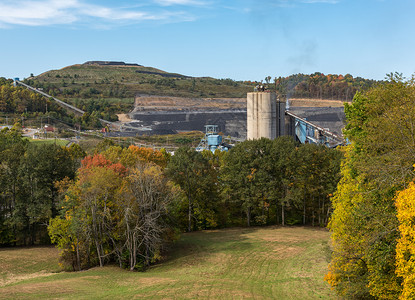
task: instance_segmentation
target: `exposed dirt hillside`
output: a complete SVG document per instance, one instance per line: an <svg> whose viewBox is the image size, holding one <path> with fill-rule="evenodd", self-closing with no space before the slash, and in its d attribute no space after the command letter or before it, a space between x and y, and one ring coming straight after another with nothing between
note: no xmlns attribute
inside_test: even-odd
<svg viewBox="0 0 415 300"><path fill-rule="evenodd" d="M246 98L196 98L174 97L166 96L144 95L135 96L135 105L134 112L143 111L160 111L183 110L219 110L242 109L246 109ZM288 104L292 107L343 107L343 101L337 100L315 99L290 99Z"/></svg>

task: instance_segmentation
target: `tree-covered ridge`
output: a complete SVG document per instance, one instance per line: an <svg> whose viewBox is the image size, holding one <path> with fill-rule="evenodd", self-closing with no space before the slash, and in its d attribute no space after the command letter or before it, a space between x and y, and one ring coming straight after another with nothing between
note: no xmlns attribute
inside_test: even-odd
<svg viewBox="0 0 415 300"><path fill-rule="evenodd" d="M342 166L342 178L333 199L334 211L329 226L333 233L333 251L332 259L326 279L342 297L353 299L412 299L413 275L412 271L413 249L415 245L411 238L414 225L410 220L413 210L411 203L415 200L412 193L413 187L409 184L414 178L415 150L414 146L415 134L413 125L415 121L415 84L414 79L406 80L396 74L392 74L387 82L363 93L356 94L352 104L347 104L345 110L348 122L344 133L351 142ZM401 190L405 192L396 193Z"/></svg>
<svg viewBox="0 0 415 300"><path fill-rule="evenodd" d="M262 82L258 80L246 81L238 81L230 79L217 79L209 77L190 77L174 73L170 73L150 67L137 66L87 65L72 65L59 70L52 70L34 77L27 78L25 82L38 88L42 88L49 94L61 97L73 103L77 100L79 102L83 99L109 99L116 98L125 99L132 98L137 94L213 98L217 97L232 98L245 97L247 92L253 91L254 87ZM282 97L332 99L350 101L357 91L364 90L374 85L377 81L349 75L324 74L318 72L309 75L303 74L291 75L287 77L275 76L267 76L264 83L272 90L276 90ZM122 110L126 110L125 103L118 102Z"/></svg>
<svg viewBox="0 0 415 300"><path fill-rule="evenodd" d="M252 90L252 85L240 81L236 81L229 79L218 79L207 77L190 77L174 73L170 73L150 67L134 66L127 67L123 66L74 65L58 70L52 70L34 77L26 78L25 83L41 88L48 93L54 96L58 96L71 101L76 99L103 98L116 98L125 99L132 98L137 94L142 94L187 97L245 97L245 93Z"/></svg>
<svg viewBox="0 0 415 300"><path fill-rule="evenodd" d="M111 121L115 121L119 119L115 114L117 107L110 106L105 98L103 101L93 100L89 101L86 106L82 104L82 108L85 110L85 114L81 116L77 116L69 112L60 106L53 100L20 86L15 87L12 80L8 80L4 78L0 78L0 113L19 119L21 118L39 118L48 117L57 119L62 122L72 126L76 124L80 125L84 128L101 128L102 125L99 119L105 119Z"/></svg>
<svg viewBox="0 0 415 300"><path fill-rule="evenodd" d="M349 74L344 75L330 74L326 75L317 71L316 73L308 75L304 74L297 74L286 77L274 77L274 86L270 89L275 89L282 97L295 98L305 98L328 99L347 101L351 101L357 91L363 91L375 85L377 81L353 76ZM266 80L271 86L271 78L267 76Z"/></svg>

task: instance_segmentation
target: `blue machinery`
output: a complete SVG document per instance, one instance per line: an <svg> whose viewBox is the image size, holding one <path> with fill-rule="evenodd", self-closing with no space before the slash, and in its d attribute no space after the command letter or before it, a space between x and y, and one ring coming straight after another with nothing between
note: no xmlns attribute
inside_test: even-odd
<svg viewBox="0 0 415 300"><path fill-rule="evenodd" d="M209 150L214 153L217 148L221 151L228 151L230 147L230 146L225 143L222 142L222 136L218 134L217 129L218 129L218 125L205 125L206 131L205 135L202 139L199 144L196 148L196 152L197 151Z"/></svg>

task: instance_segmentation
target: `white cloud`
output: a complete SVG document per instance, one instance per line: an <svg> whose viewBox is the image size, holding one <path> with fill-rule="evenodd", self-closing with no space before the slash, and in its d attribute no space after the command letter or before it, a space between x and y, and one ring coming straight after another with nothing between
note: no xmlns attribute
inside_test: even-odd
<svg viewBox="0 0 415 300"><path fill-rule="evenodd" d="M23 0L25 1L17 0L12 1L6 0L0 2L0 27L13 25L42 26L61 24L72 24L78 22L88 23L92 20L96 23L103 22L107 26L114 23L120 22L127 23L125 22L134 23L151 20L158 20L166 22L189 21L195 19L184 12L171 12L163 10L149 12L133 9L108 7L89 4L82 0ZM194 2L196 1L174 0L177 2ZM173 0L164 0L167 2L175 2Z"/></svg>
<svg viewBox="0 0 415 300"><path fill-rule="evenodd" d="M76 5L76 0L66 1L63 3L59 1L55 1L50 1L7 1L0 4L0 22L8 24L31 25L43 25L47 23L73 23L76 19L76 15L64 13L67 9L72 8Z"/></svg>

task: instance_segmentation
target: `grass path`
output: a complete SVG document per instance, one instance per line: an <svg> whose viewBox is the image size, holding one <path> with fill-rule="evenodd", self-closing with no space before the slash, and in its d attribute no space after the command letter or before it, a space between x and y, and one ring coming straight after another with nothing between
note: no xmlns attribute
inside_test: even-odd
<svg viewBox="0 0 415 300"><path fill-rule="evenodd" d="M183 234L182 238L175 244L167 260L144 273L134 273L111 266L73 273L62 272L57 273L57 251L49 247L9 249L0 249L0 298L18 299L53 298L84 299L121 299L125 298L144 299L335 299L334 295L323 279L328 263L328 244L329 234L326 230L300 227L262 227L258 228L241 228L198 232Z"/></svg>

